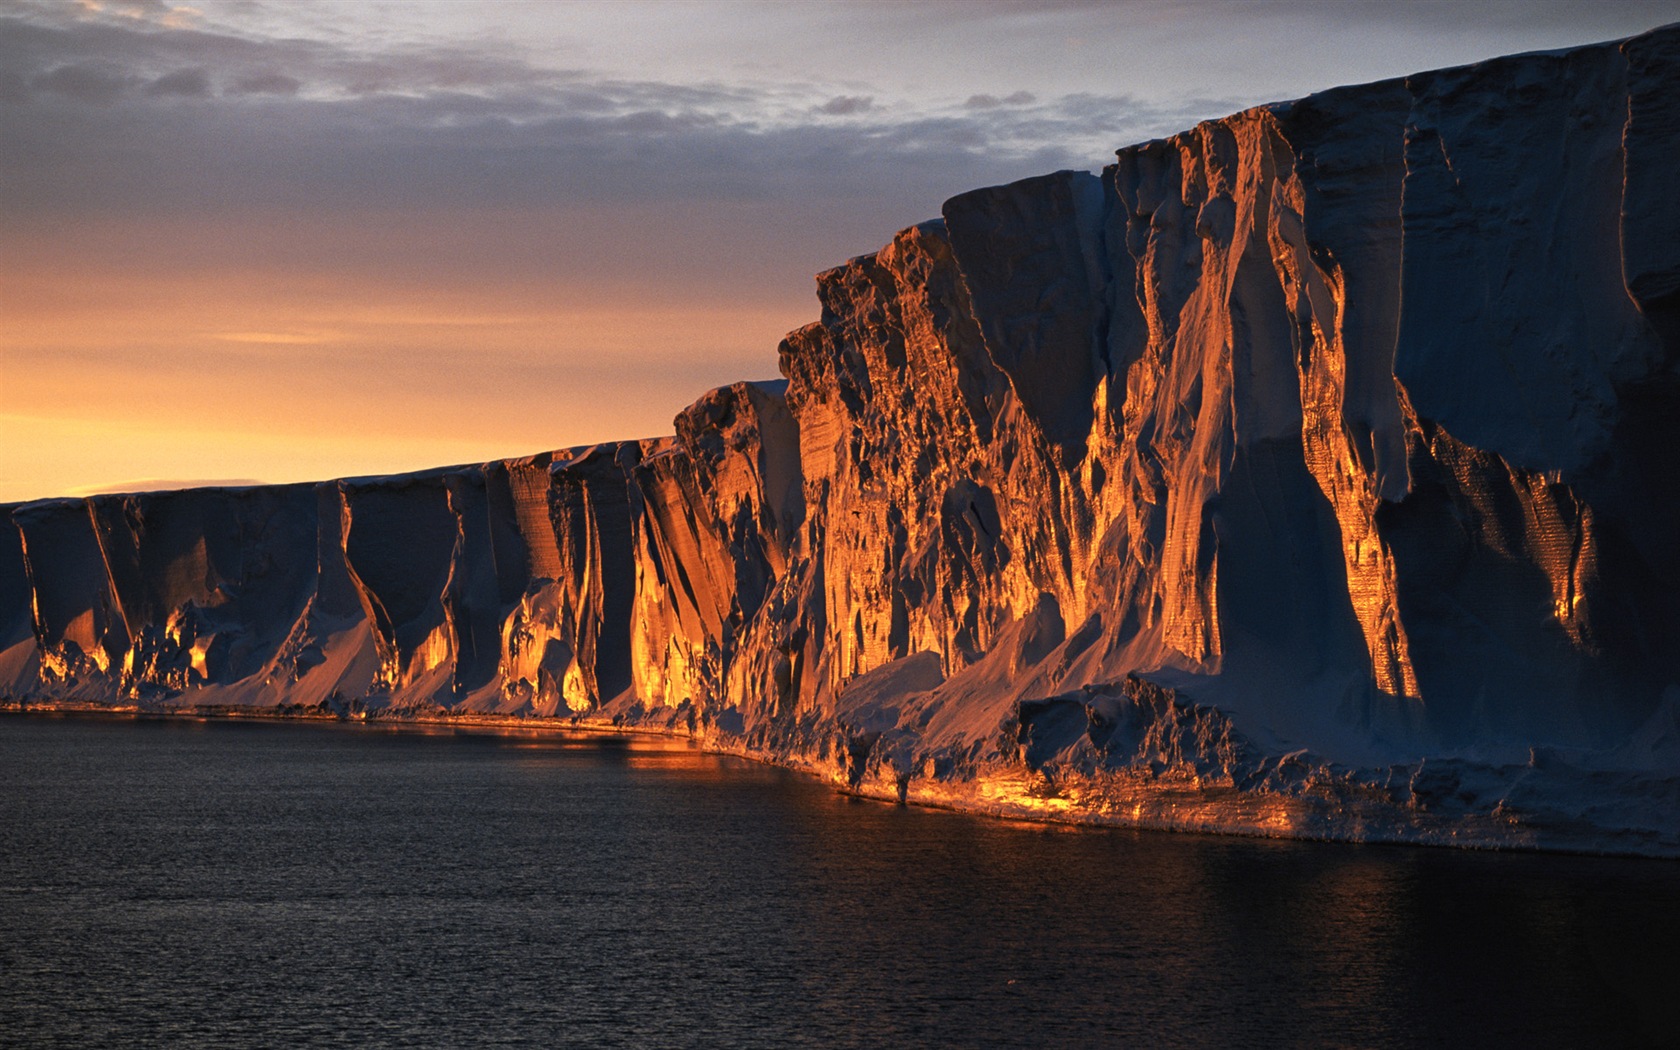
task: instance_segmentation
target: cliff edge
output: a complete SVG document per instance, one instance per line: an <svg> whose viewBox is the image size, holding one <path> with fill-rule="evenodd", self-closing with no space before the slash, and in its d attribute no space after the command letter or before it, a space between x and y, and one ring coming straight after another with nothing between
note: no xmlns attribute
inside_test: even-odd
<svg viewBox="0 0 1680 1050"><path fill-rule="evenodd" d="M710 391L676 419L675 435L393 477L42 501L0 508L0 693L11 705L276 711L353 717L500 716L658 729L821 774L864 794L1023 816L1278 835L1680 855L1680 205L1668 184L1680 164L1680 28L1615 43L1506 58L1256 108L1124 151L1100 176L1069 171L962 195L880 251L818 276L821 316L780 345L782 380Z"/></svg>

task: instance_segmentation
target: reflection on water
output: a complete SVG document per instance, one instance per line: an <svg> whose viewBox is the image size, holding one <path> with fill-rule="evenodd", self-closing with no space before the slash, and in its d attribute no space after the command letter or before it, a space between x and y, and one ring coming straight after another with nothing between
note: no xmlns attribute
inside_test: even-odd
<svg viewBox="0 0 1680 1050"><path fill-rule="evenodd" d="M1664 862L1279 842L1016 824L846 799L803 777L653 739L272 724L65 720L0 717L0 1032L6 1045L481 1045L507 1042L645 1045L1657 1045L1680 1033L1680 866Z"/></svg>

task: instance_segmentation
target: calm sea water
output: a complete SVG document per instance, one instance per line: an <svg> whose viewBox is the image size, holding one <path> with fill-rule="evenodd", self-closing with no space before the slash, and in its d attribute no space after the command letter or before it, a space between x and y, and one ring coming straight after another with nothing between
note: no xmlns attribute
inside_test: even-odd
<svg viewBox="0 0 1680 1050"><path fill-rule="evenodd" d="M0 716L0 1046L660 1046L1185 1045L1208 1046L1657 1046L1680 1037L1680 865L1664 862L1276 842L1124 831L1056 829L849 800L804 777L682 748L617 739L282 724L66 719Z"/></svg>

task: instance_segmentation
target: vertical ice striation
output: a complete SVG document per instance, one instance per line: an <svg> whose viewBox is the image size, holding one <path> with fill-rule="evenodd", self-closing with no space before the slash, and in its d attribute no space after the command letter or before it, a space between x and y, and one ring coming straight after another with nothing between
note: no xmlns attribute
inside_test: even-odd
<svg viewBox="0 0 1680 1050"><path fill-rule="evenodd" d="M381 479L35 502L9 508L0 539L0 690L15 703L284 709L342 716L525 717L650 726L825 774L857 792L1014 814L1273 834L1680 854L1680 460L1680 209L1668 187L1680 158L1680 31L1665 28L1625 42L1507 58L1263 106L1125 150L1100 176L1070 171L963 194L880 250L818 276L821 317L782 342L781 380L712 390L676 418L675 435Z"/></svg>

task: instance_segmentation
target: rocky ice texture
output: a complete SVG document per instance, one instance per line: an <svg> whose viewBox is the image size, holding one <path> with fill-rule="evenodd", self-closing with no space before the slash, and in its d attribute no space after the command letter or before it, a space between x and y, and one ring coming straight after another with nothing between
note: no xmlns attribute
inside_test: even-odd
<svg viewBox="0 0 1680 1050"><path fill-rule="evenodd" d="M1065 172L963 195L880 251L819 276L822 319L789 335L779 351L785 383L739 384L709 393L676 419L676 436L391 478L40 502L7 509L14 529L0 535L0 688L15 701L182 707L282 707L342 715L491 714L658 728L828 775L857 792L1013 814L1271 834L1680 854L1680 209L1668 187L1680 159L1680 31L1662 30L1619 44L1504 59L1254 109L1122 152L1101 177Z"/></svg>
<svg viewBox="0 0 1680 1050"><path fill-rule="evenodd" d="M630 443L409 475L290 486L200 490L38 502L10 509L14 529L0 561L6 604L0 631L0 689L25 700L315 709L349 713L450 708L537 715L585 709L630 683L629 611L633 598L627 466L637 460L639 445Z"/></svg>

